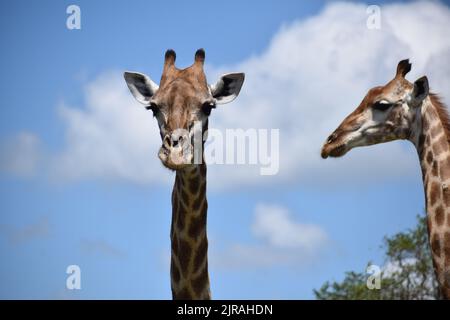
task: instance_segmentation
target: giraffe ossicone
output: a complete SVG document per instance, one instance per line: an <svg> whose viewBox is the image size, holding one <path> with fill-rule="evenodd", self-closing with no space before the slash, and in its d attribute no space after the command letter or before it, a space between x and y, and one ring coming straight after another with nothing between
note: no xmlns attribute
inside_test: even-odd
<svg viewBox="0 0 450 320"><path fill-rule="evenodd" d="M175 65L176 55L174 50L166 50L163 71L159 85L144 74L136 72L125 72L124 77L128 87L137 101L144 105L146 109L151 110L158 123L162 144L158 154L163 165L169 169L176 171L176 175L172 195L171 256L171 285L173 299L211 299L207 255L208 244L206 228L207 216L206 181L206 165L203 160L204 134L208 129L208 120L212 110L219 104L229 103L238 96L245 78L244 73L230 73L222 75L214 85L208 85L203 68L206 52L201 48L195 53L193 65L184 69L178 69Z"/></svg>
<svg viewBox="0 0 450 320"><path fill-rule="evenodd" d="M404 78L411 69L410 60L403 60L398 63L396 76L385 85L370 89L360 104L351 114L347 116L334 132L329 136L322 148L321 154L323 158L332 157L341 157L355 147L366 146L401 139L410 140L415 146L419 156L422 172L426 203L429 238L435 271L443 295L446 299L450 299L450 191L448 187L450 180L450 119L446 108L440 100L438 96L429 92L429 86L427 77L422 77L411 83Z"/></svg>

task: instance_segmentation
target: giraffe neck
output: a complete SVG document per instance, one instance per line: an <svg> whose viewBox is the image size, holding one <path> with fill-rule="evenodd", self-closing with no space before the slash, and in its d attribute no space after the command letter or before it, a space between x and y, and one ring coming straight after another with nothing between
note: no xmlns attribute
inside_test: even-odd
<svg viewBox="0 0 450 320"><path fill-rule="evenodd" d="M423 102L416 132L413 140L418 151L421 165L426 204L429 240L430 242L434 268L442 293L445 298L450 299L450 153L448 132L445 129L445 124L439 111L436 100L429 97Z"/></svg>
<svg viewBox="0 0 450 320"><path fill-rule="evenodd" d="M172 195L172 211L171 244L172 249L171 260L171 280L172 294L174 299L210 299L210 290L208 270L207 251L208 245L206 228L207 216L206 181L206 166L204 163L199 165L193 165L182 170L177 170L175 182Z"/></svg>

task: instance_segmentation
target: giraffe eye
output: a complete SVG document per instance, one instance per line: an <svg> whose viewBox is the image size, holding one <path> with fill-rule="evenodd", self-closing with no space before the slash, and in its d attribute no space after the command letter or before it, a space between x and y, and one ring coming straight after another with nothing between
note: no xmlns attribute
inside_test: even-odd
<svg viewBox="0 0 450 320"><path fill-rule="evenodd" d="M389 108L393 106L393 104L388 102L384 100L382 100L374 103L372 107L373 109L381 111L385 111L389 109Z"/></svg>
<svg viewBox="0 0 450 320"><path fill-rule="evenodd" d="M207 102L202 105L202 112L207 116L209 116L211 112L212 109L216 107L215 106L214 104L210 102Z"/></svg>
<svg viewBox="0 0 450 320"><path fill-rule="evenodd" d="M151 102L149 106L146 107L147 110L151 110L153 113L153 117L155 117L159 111L159 108L156 103L152 102Z"/></svg>

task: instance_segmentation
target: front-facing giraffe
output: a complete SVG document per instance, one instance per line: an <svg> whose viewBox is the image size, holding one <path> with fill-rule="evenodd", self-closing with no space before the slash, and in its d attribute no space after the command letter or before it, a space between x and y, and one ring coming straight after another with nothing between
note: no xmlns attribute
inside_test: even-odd
<svg viewBox="0 0 450 320"><path fill-rule="evenodd" d="M171 255L171 283L172 295L174 299L211 299L208 269L207 250L208 246L206 229L207 211L206 186L206 166L203 160L204 139L208 128L208 118L212 110L216 105L230 102L238 96L244 80L244 73L232 73L223 75L214 85L208 86L203 69L205 54L203 48L196 51L194 65L184 69L175 68L176 53L172 50L166 51L163 72L159 86L143 73L125 72L124 77L131 92L137 100L151 110L158 122L162 143L158 156L165 167L177 171L172 196Z"/></svg>
<svg viewBox="0 0 450 320"><path fill-rule="evenodd" d="M405 75L411 70L411 65L407 59L399 62L395 78L385 85L373 88L369 91L357 109L352 112L329 137L322 149L322 157L341 157L354 147L365 146L400 139L407 139L413 143L417 150L421 164L426 203L429 239L433 258L433 263L442 294L446 299L450 299L450 123L448 114L446 109L437 96L429 92L428 80L425 76L417 80L413 84L406 80Z"/></svg>

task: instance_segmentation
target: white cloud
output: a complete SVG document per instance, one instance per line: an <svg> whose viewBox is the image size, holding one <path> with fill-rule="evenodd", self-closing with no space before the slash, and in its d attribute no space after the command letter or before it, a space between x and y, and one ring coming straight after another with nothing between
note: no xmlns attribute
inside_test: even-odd
<svg viewBox="0 0 450 320"><path fill-rule="evenodd" d="M428 75L433 90L442 94L446 103L450 102L449 88L450 84L450 39L447 34L450 29L450 9L441 3L421 2L385 5L381 7L381 30L369 30L366 26L366 5L351 3L329 3L318 15L286 25L279 30L263 53L231 66L208 66L209 81L214 82L219 73L237 70L246 72L246 81L239 97L231 104L217 108L212 114L210 126L223 130L227 128L280 128L280 170L277 176L260 176L258 166L227 165L214 165L209 168L209 186L213 188L237 187L241 185L263 185L298 181L323 185L339 182L355 183L418 174L419 168L416 154L412 147L403 142L397 142L353 150L343 159L322 160L319 155L322 143L348 113L358 105L369 88L389 81L394 75L397 61L410 57L414 66L408 78L412 80L424 74ZM108 72L85 87L85 105L80 107L61 106L60 111L66 126L67 142L65 148L50 161L56 177L74 179L90 178L123 179L140 183L152 183L171 182L171 175L160 164L156 155L160 142L156 121L131 97L120 72ZM153 74L153 78L158 79L160 75Z"/></svg>
<svg viewBox="0 0 450 320"><path fill-rule="evenodd" d="M254 218L251 227L252 232L254 236L258 240L256 244L249 244L237 243L224 250L224 252L213 251L211 262L219 268L248 267L262 267L264 268L276 266L304 266L314 262L321 252L326 248L329 241L327 234L320 226L311 224L305 224L294 220L293 216L286 208L276 205L262 204L258 204L255 209Z"/></svg>
<svg viewBox="0 0 450 320"><path fill-rule="evenodd" d="M28 177L34 175L39 165L41 164L42 152L39 138L34 134L27 132L21 132L7 140L1 142L0 147L0 170L6 172L12 173L21 176Z"/></svg>
<svg viewBox="0 0 450 320"><path fill-rule="evenodd" d="M289 214L288 210L283 207L274 205L259 204L256 208L255 213L255 220L252 229L255 235L265 241L272 246L283 248L298 248L310 251L323 245L327 238L325 232L319 227L315 225L303 224L295 222Z"/></svg>
<svg viewBox="0 0 450 320"><path fill-rule="evenodd" d="M381 6L382 23L380 31L366 29L366 5L351 3L336 3L328 5L319 15L283 27L274 37L264 53L234 66L213 71L213 74L229 69L246 71L246 81L241 95L233 104L215 112L212 122L221 128L232 127L248 127L279 128L281 137L280 171L277 177L271 177L271 182L301 181L321 184L346 181L351 183L396 177L419 173L417 156L412 146L405 142L397 142L353 150L342 159L321 160L319 155L321 146L326 138L337 126L359 103L369 88L386 83L393 78L398 60L410 57L414 67L408 77L412 81L424 74L428 75L433 90L442 94L446 102L450 102L449 87L450 79L449 64L445 62L450 60L450 40L447 35L450 25L450 9L438 3L419 2ZM245 168L222 168L216 167L209 170L212 176L210 185L217 181L235 184L264 182L267 177L259 177L256 170Z"/></svg>
<svg viewBox="0 0 450 320"><path fill-rule="evenodd" d="M78 179L83 178L122 179L139 183L143 183L168 181L170 174L162 166L156 155L157 149L160 144L160 138L156 123L149 111L137 104L125 85L121 72L111 72L102 75L85 87L85 108L78 108L61 105L59 109L62 118L66 124L66 137L67 141L65 150L53 157L52 162L53 173L56 178Z"/></svg>

